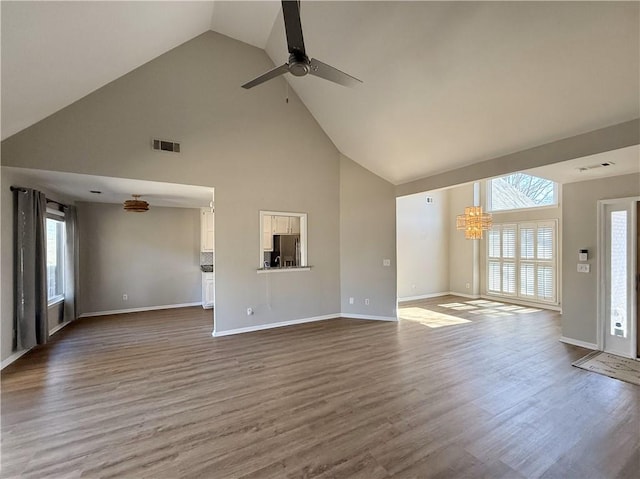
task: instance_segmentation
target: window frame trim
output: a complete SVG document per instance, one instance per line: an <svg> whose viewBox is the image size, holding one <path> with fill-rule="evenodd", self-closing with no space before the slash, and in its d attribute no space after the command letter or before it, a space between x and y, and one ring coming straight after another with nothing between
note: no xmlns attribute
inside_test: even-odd
<svg viewBox="0 0 640 479"><path fill-rule="evenodd" d="M60 249L63 255L62 261L60 265L62 269L59 275L62 280L62 293L49 298L48 293L48 276L47 279L47 307L50 308L65 301L65 296L64 291L65 287L64 262L64 244L65 240L64 236L66 233L66 224L64 211L59 210L47 207L45 217L45 221L50 220L58 222L62 224L61 234L62 234ZM48 274L48 265L47 267L47 276Z"/></svg>
<svg viewBox="0 0 640 479"><path fill-rule="evenodd" d="M259 258L257 274L281 272L288 271L286 272L310 271L311 267L308 261L308 236L307 232L308 214L300 212L289 212L266 210L259 210ZM264 268L264 216L277 216L300 217L300 250L301 265L296 267L282 268Z"/></svg>

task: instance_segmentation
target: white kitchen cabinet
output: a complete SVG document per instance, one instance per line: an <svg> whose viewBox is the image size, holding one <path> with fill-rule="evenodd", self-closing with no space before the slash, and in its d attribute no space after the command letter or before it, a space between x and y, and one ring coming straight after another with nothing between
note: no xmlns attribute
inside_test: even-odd
<svg viewBox="0 0 640 479"><path fill-rule="evenodd" d="M300 234L300 217L292 216L290 217L289 218L289 233L292 234Z"/></svg>
<svg viewBox="0 0 640 479"><path fill-rule="evenodd" d="M273 251L273 243L272 220L272 216L265 215L263 218L263 251L269 252Z"/></svg>
<svg viewBox="0 0 640 479"><path fill-rule="evenodd" d="M272 216L272 234L300 234L300 218L293 216Z"/></svg>
<svg viewBox="0 0 640 479"><path fill-rule="evenodd" d="M201 208L201 251L206 252L210 252L214 251L214 213L208 208Z"/></svg>
<svg viewBox="0 0 640 479"><path fill-rule="evenodd" d="M205 309L209 309L214 307L215 303L215 278L214 273L202 273L202 307Z"/></svg>
<svg viewBox="0 0 640 479"><path fill-rule="evenodd" d="M273 234L289 234L289 217L285 216L272 216L272 228Z"/></svg>

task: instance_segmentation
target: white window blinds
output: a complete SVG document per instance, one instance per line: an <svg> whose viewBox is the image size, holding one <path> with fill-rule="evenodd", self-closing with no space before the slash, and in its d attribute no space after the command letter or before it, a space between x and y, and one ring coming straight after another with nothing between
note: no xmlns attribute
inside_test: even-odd
<svg viewBox="0 0 640 479"><path fill-rule="evenodd" d="M488 292L499 295L520 297L524 299L556 303L557 264L556 257L556 221L545 222L506 224L497 224L489 231L487 246L487 286Z"/></svg>

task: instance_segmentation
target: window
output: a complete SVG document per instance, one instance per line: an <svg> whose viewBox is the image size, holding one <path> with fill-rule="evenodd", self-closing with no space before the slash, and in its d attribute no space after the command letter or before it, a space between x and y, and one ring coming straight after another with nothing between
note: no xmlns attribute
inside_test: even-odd
<svg viewBox="0 0 640 479"><path fill-rule="evenodd" d="M260 244L258 272L308 270L307 255L307 213L300 213L265 211L260 211Z"/></svg>
<svg viewBox="0 0 640 479"><path fill-rule="evenodd" d="M64 299L64 222L62 219L47 217L46 222L47 246L46 250L47 280L48 301L50 304Z"/></svg>
<svg viewBox="0 0 640 479"><path fill-rule="evenodd" d="M487 181L488 199L488 211L500 211L541 207L557 205L557 184L553 181L522 173L516 173L509 175Z"/></svg>
<svg viewBox="0 0 640 479"><path fill-rule="evenodd" d="M487 244L487 287L488 293L504 296L509 296L536 301L556 303L556 221L546 222L503 224L495 225L489 232Z"/></svg>

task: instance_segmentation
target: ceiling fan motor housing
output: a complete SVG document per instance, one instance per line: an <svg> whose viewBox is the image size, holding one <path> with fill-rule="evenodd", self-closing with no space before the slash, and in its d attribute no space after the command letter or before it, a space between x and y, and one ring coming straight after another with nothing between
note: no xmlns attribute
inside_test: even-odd
<svg viewBox="0 0 640 479"><path fill-rule="evenodd" d="M306 55L297 55L294 53L292 53L289 58L289 64L288 68L290 73L294 75L299 77L304 76L308 74L310 69L310 61Z"/></svg>

